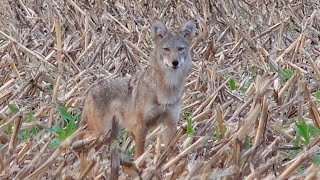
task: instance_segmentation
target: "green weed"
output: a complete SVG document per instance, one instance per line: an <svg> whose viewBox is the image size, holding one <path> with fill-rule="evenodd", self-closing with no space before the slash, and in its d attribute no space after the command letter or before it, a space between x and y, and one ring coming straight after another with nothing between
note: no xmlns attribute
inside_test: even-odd
<svg viewBox="0 0 320 180"><path fill-rule="evenodd" d="M195 131L193 126L192 123L192 119L191 115L192 117L191 113L187 112L186 111L185 116L187 123L187 135L190 136L194 135Z"/></svg>
<svg viewBox="0 0 320 180"><path fill-rule="evenodd" d="M314 94L318 101L320 100L320 90L317 90Z"/></svg>
<svg viewBox="0 0 320 180"><path fill-rule="evenodd" d="M296 135L293 141L294 142L296 146L307 145L311 142L311 140L318 136L320 131L316 126L312 125L308 125L305 121L306 120L303 120L299 122L295 122L295 126L294 128L296 132Z"/></svg>
<svg viewBox="0 0 320 180"><path fill-rule="evenodd" d="M64 106L58 105L58 111L60 115L60 116L63 120L63 122L61 125L57 124L52 127L54 128L50 128L47 130L54 132L56 135L56 137L54 137L49 145L50 148L56 148L61 142L72 134L76 129L76 123L78 120L80 116L80 113L78 112L74 115L68 112L68 109Z"/></svg>
<svg viewBox="0 0 320 180"><path fill-rule="evenodd" d="M290 69L283 69L281 70L280 71L280 75L281 79L285 82L289 80L294 74L294 71Z"/></svg>
<svg viewBox="0 0 320 180"><path fill-rule="evenodd" d="M229 82L229 89L232 90L236 90L236 81L234 79L230 79Z"/></svg>
<svg viewBox="0 0 320 180"><path fill-rule="evenodd" d="M117 141L120 146L126 142L130 136L130 132L126 129L122 129L118 135L116 139ZM134 143L130 143L129 147L127 149L126 153L128 156L132 156L134 152L135 148L135 144Z"/></svg>
<svg viewBox="0 0 320 180"><path fill-rule="evenodd" d="M21 130L18 134L18 137L20 141L24 141L29 139L34 136L40 132L40 128L37 126L35 126L30 129ZM29 123L33 122L35 118L33 113L30 109L28 113L29 114L27 114L25 122Z"/></svg>
<svg viewBox="0 0 320 180"><path fill-rule="evenodd" d="M245 149L249 149L253 146L252 145L253 138L247 135L246 136L244 143Z"/></svg>
<svg viewBox="0 0 320 180"><path fill-rule="evenodd" d="M312 159L312 162L316 165L320 165L320 155L313 155L311 159Z"/></svg>
<svg viewBox="0 0 320 180"><path fill-rule="evenodd" d="M252 73L254 77L255 76L258 74L259 70L259 68L255 66L252 66L248 68L248 71Z"/></svg>
<svg viewBox="0 0 320 180"><path fill-rule="evenodd" d="M44 88L50 91L53 91L53 85L50 83L46 85L45 86Z"/></svg>
<svg viewBox="0 0 320 180"><path fill-rule="evenodd" d="M20 111L18 107L14 104L8 104L8 107L10 111L14 114L16 114Z"/></svg>
<svg viewBox="0 0 320 180"><path fill-rule="evenodd" d="M14 104L8 104L8 107L11 113L15 115L16 114L20 111L18 107ZM13 123L9 123L7 127L7 129L9 136L11 136L13 132Z"/></svg>

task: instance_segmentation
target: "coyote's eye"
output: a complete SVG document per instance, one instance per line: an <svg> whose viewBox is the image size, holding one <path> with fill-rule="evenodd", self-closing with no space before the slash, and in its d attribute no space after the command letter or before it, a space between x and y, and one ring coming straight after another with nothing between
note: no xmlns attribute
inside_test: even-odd
<svg viewBox="0 0 320 180"><path fill-rule="evenodd" d="M186 49L183 47L179 47L178 50L180 52L182 52Z"/></svg>
<svg viewBox="0 0 320 180"><path fill-rule="evenodd" d="M164 48L163 47L164 51L169 52L171 50L168 48Z"/></svg>

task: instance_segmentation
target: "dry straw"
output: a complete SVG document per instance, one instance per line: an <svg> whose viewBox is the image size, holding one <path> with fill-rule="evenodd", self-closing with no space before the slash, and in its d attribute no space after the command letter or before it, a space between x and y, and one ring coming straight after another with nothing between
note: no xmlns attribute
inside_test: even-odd
<svg viewBox="0 0 320 180"><path fill-rule="evenodd" d="M93 179L127 178L120 165L129 164L133 173L140 173L142 179L320 179L318 161L313 161L318 153L319 136L310 134L310 140L308 144L294 142L300 135L294 128L304 122L311 127L320 127L319 104L316 93L319 88L320 70L320 4L318 0L298 1L277 1L273 0L263 1L208 0L194 1L152 1L66 0L2 0L0 6L0 179L36 179L82 179L86 177ZM131 165L129 159L122 158L117 148L112 148L112 154L103 144L103 136L99 139L86 139L74 145L75 137L81 132L81 128L67 138L54 150L50 145L58 133L47 129L57 124L64 126L64 121L57 110L57 104L69 107L69 112L74 113L81 106L88 88L98 79L105 77L129 76L146 67L148 63L148 55L152 46L149 25L155 16L164 20L172 30L191 17L197 21L197 36L193 43L193 67L186 86L178 132L168 147L162 147L158 133L164 129L158 128L149 134L145 153ZM123 151L132 149L130 137L119 146ZM25 138L23 133L36 127L40 129L29 138ZM111 160L118 171L111 174ZM34 117L33 121L27 120L31 110ZM86 164L80 163L80 159L86 159ZM83 157L83 152L87 152L88 157ZM185 121L191 118L191 125ZM20 111L13 113L15 107ZM102 147L94 149L90 147Z"/></svg>

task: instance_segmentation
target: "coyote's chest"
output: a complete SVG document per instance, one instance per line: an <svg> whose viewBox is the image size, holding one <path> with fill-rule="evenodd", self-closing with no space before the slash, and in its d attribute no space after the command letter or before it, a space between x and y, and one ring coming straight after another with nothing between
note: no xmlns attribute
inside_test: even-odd
<svg viewBox="0 0 320 180"><path fill-rule="evenodd" d="M170 108L170 105L166 105L155 103L148 105L147 108L146 107L143 114L143 118L144 120L147 124L152 124L157 123L161 116L167 113L168 108Z"/></svg>

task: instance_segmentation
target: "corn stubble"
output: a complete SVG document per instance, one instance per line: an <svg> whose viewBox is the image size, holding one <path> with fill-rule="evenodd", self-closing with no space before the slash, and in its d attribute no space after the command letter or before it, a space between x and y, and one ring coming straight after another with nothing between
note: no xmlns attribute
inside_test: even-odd
<svg viewBox="0 0 320 180"><path fill-rule="evenodd" d="M314 94L319 88L320 70L320 20L319 1L311 0L306 3L295 1L288 3L281 1L211 1L207 0L199 1L162 2L154 1L75 1L71 0L41 1L42 0L16 1L3 0L0 5L0 139L1 146L0 157L0 179L47 178L79 179L87 177L95 179L111 179L111 158L118 167L120 179L126 179L120 165L131 164L121 157L117 149L103 146L104 137L88 139L74 144L75 137L81 133L81 128L61 142L57 148L50 148L49 144L56 134L47 130L55 125L64 123L55 109L58 102L73 111L82 106L86 92L94 81L104 77L129 76L148 65L148 55L152 46L149 27L153 18L165 19L168 27L176 28L187 19L194 18L197 22L197 34L193 44L193 66L186 85L178 131L167 148L161 146L159 135L161 128L157 128L148 134L146 152L135 161L143 179L304 179L319 178L319 165L310 159L318 152L319 136L311 137L309 145L293 143L299 134L294 128L295 122L304 121L309 125L320 128L319 103ZM21 132L36 126L41 130L26 141L19 139ZM120 144L122 151L130 149L130 137ZM193 133L187 135L187 118L191 118ZM35 119L31 122L26 122L26 116L31 108ZM19 112L15 114L10 111L8 104L14 104L19 108ZM293 74L287 77L282 73L284 68ZM86 164L80 164L80 158L88 158ZM83 157L81 151L88 151L88 157ZM234 82L231 89L229 86L231 78Z"/></svg>

